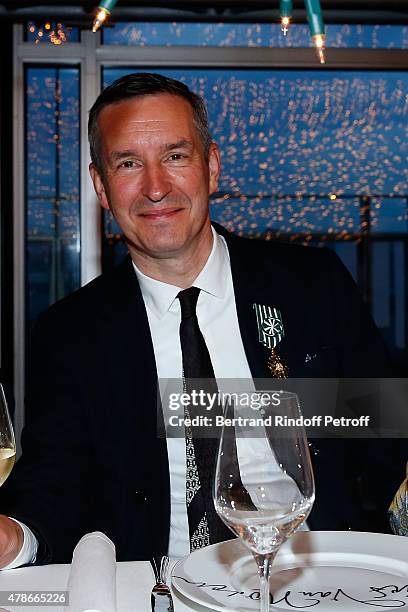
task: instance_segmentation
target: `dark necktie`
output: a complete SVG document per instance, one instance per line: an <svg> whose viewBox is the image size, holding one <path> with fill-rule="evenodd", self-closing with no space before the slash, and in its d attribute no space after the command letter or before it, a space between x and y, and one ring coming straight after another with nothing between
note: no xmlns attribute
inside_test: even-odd
<svg viewBox="0 0 408 612"><path fill-rule="evenodd" d="M186 428L187 472L187 512L188 516L191 550L233 537L231 533L218 517L215 510L212 495L218 443L218 439L200 437L196 427ZM207 393L217 393L218 389L209 353L203 336L199 327L196 311L196 307L200 289L195 286L180 292L177 297L180 301L181 312L180 337L183 365L183 374L186 392L190 393L194 390L198 391L203 390ZM205 406L195 406L189 405L187 414L192 418L201 414L207 413ZM216 414L221 414L221 407L218 405L212 409L210 416L215 418Z"/></svg>

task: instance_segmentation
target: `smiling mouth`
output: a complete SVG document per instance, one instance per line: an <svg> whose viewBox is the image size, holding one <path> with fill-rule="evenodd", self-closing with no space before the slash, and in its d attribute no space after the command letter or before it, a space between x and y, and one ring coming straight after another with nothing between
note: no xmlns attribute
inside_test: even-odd
<svg viewBox="0 0 408 612"><path fill-rule="evenodd" d="M158 210L153 210L145 212L140 214L140 216L148 220L155 220L166 219L171 217L175 215L179 212L183 210L183 208L170 208Z"/></svg>

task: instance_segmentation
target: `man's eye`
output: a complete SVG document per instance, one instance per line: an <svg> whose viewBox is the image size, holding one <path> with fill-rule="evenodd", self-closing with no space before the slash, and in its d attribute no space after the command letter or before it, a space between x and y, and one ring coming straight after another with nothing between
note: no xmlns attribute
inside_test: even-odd
<svg viewBox="0 0 408 612"><path fill-rule="evenodd" d="M133 168L135 166L135 162L131 160L126 160L120 164L120 167L125 168Z"/></svg>
<svg viewBox="0 0 408 612"><path fill-rule="evenodd" d="M179 153L173 153L169 158L169 160L173 161L177 161L182 160L186 158L186 155Z"/></svg>

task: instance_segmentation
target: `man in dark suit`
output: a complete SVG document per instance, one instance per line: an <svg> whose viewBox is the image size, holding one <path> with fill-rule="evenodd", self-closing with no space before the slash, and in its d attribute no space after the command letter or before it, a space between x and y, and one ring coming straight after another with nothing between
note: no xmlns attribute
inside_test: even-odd
<svg viewBox="0 0 408 612"><path fill-rule="evenodd" d="M292 376L386 376L391 373L380 337L367 313L346 270L330 251L240 239L210 224L208 198L217 189L220 166L219 150L209 136L205 109L201 100L180 83L157 75L131 75L116 82L101 94L90 113L91 175L101 206L112 211L126 238L131 256L113 272L105 274L54 306L39 320L33 340L26 428L23 435L23 454L4 492L3 512L14 518L0 517L0 547L2 567L20 555L19 562L31 561L35 555L20 556L30 537L35 540L37 562L69 562L76 542L87 531L100 529L115 541L118 560L145 559L158 551L177 549L177 526L172 517L182 513L172 496L181 486L173 480L180 452L157 436L157 378L181 372L180 349L175 331L181 315L176 293L197 283L201 291L196 311L217 377L231 375L225 363L231 360L233 376L271 377L267 364L269 352L259 341L253 303L277 307L282 315L286 332L278 353ZM318 494L309 526L320 529L379 528L390 496L382 491L382 464L373 444L322 440L314 458ZM371 490L374 469L380 486ZM391 491L397 482L389 478Z"/></svg>

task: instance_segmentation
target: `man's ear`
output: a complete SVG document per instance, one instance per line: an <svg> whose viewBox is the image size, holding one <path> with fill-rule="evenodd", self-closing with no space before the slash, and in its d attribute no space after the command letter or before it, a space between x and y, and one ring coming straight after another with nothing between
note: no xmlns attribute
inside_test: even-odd
<svg viewBox="0 0 408 612"><path fill-rule="evenodd" d="M99 170L92 162L89 166L89 170L90 174L94 187L95 192L102 207L108 210L110 210L109 202L106 193L101 172Z"/></svg>
<svg viewBox="0 0 408 612"><path fill-rule="evenodd" d="M210 195L218 190L218 185L221 167L219 147L213 141L210 145L208 157L209 175L209 191Z"/></svg>

